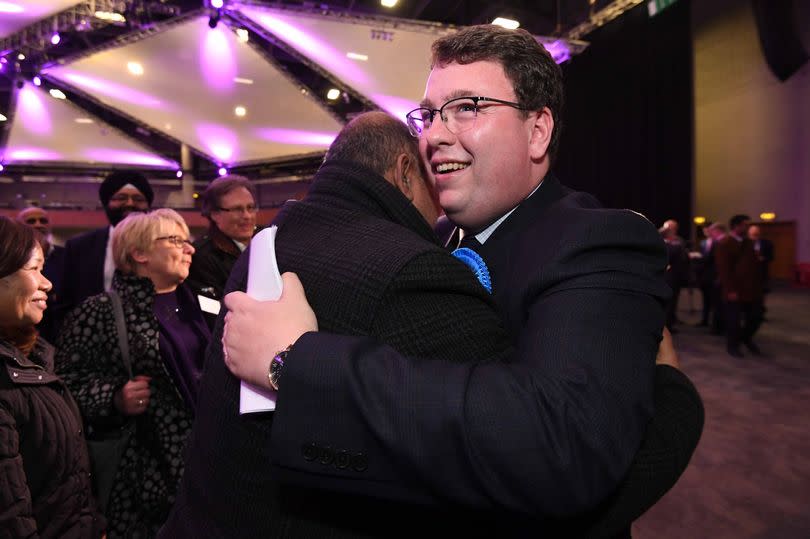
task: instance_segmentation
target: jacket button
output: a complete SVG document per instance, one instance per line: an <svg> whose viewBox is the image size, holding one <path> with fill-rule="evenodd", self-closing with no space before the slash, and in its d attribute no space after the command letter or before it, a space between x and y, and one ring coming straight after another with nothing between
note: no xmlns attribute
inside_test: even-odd
<svg viewBox="0 0 810 539"><path fill-rule="evenodd" d="M313 461L317 458L318 452L318 446L313 442L308 443L302 446L302 454L306 461Z"/></svg>
<svg viewBox="0 0 810 539"><path fill-rule="evenodd" d="M351 460L349 453L345 450L341 450L336 453L335 458L335 467L339 469L345 469L349 467Z"/></svg>
<svg viewBox="0 0 810 539"><path fill-rule="evenodd" d="M367 456L363 453L357 453L351 458L352 463L352 467L355 471L360 472L366 471L368 468L368 461Z"/></svg>
<svg viewBox="0 0 810 539"><path fill-rule="evenodd" d="M330 446L326 446L321 449L319 458L319 462L324 465L330 465L334 460L335 455L333 450Z"/></svg>

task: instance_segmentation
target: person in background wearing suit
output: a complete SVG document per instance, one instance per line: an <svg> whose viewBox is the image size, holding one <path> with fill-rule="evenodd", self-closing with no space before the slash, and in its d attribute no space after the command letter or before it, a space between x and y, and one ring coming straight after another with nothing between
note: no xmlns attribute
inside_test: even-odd
<svg viewBox="0 0 810 539"><path fill-rule="evenodd" d="M134 171L117 171L108 175L99 187L99 197L109 222L107 226L90 231L67 241L65 247L64 273L62 279L63 293L58 305L57 323L61 326L61 320L76 306L89 297L94 296L110 289L115 269L112 251L111 234L113 227L133 212L145 212L150 209L154 198L154 193L147 179L141 173Z"/></svg>
<svg viewBox="0 0 810 539"><path fill-rule="evenodd" d="M668 263L665 278L672 291L672 295L667 303L666 312L666 327L675 334L674 326L677 321L678 302L682 287L688 284L689 278L689 258L684 240L678 234L678 222L671 219L665 222L659 231L665 243Z"/></svg>
<svg viewBox="0 0 810 539"><path fill-rule="evenodd" d="M753 243L755 252L760 263L763 288L763 292L766 293L770 291L768 286L769 278L769 268L770 264L774 259L774 250L773 243L769 240L761 237L761 231L760 227L756 225L751 225L748 230L748 237Z"/></svg>
<svg viewBox="0 0 810 539"><path fill-rule="evenodd" d="M31 206L20 211L17 215L16 220L30 226L39 234L38 239L43 249L45 257L45 263L42 274L52 283L52 287L48 294L48 302L49 310L45 311L42 321L37 326L41 336L51 343L55 342L58 329L54 318L49 309L59 302L61 298L65 251L64 247L53 244L50 222L50 218L47 212L43 209L35 206Z"/></svg>
<svg viewBox="0 0 810 539"><path fill-rule="evenodd" d="M256 230L256 220L258 208L256 201L256 188L250 180L241 176L229 175L218 178L211 182L201 196L202 214L209 222L208 234L194 243L196 250L187 283L194 293L214 301L200 300L209 328L213 329L225 285L233 267L240 254L245 250Z"/></svg>
<svg viewBox="0 0 810 539"><path fill-rule="evenodd" d="M487 25L466 28L434 42L432 68L422 105L406 116L446 216L464 231L463 244L478 250L477 270L490 273L493 299L517 350L505 361L419 361L371 338L318 331L317 321L294 277L288 275L280 302L255 302L241 293L224 299L229 310L223 343L228 367L239 378L279 389L266 462L289 484L466 508L469 519L484 515L504 528L500 536L534 534L581 535L595 515L604 516L593 536L629 535L630 522L655 502L682 474L702 430L703 413L700 398L686 377L676 368L655 365L669 291L663 279L666 262L664 245L653 224L632 211L603 209L592 196L565 188L549 170L558 142L563 92L561 71L547 52L528 32ZM326 448L365 455L362 468L335 466ZM569 521L565 532L552 533L545 519L589 515ZM652 451L644 434L662 435L661 452ZM623 503L610 503L637 488ZM463 519L448 519L448 525L463 525Z"/></svg>
<svg viewBox="0 0 810 539"><path fill-rule="evenodd" d="M722 334L722 306L721 295L717 273L715 258L715 250L717 245L726 235L726 227L721 223L712 223L704 229L705 239L700 242L700 265L697 277L703 298L702 315L700 326L710 327L713 334Z"/></svg>
<svg viewBox="0 0 810 539"><path fill-rule="evenodd" d="M763 313L763 292L760 262L755 252L753 243L746 234L751 219L746 215L739 214L732 217L729 224L730 234L718 243L715 254L718 276L721 287L724 310L724 321L727 339L727 350L730 356L739 358L744 357L739 347L741 342L753 354L762 355L759 347L752 339L761 324Z"/></svg>
<svg viewBox="0 0 810 539"><path fill-rule="evenodd" d="M506 356L510 343L490 299L469 268L439 246L430 227L439 213L429 183L419 163L418 145L402 122L383 112L369 112L351 121L334 140L305 200L285 205L277 219L276 253L280 270L296 270L305 284L322 328L342 334L370 335L408 355L450 362L479 357L495 360ZM407 513L398 505L352 496L337 499L316 491L280 488L268 463L267 448L273 423L271 415L239 416L239 384L223 364L221 347L210 348L200 394L200 407L187 450L186 471L175 507L160 536L168 538L292 537L297 538L384 537L421 529L416 525L448 517L408 505ZM363 455L335 447L317 458L354 473L366 466ZM228 285L229 290L246 288L248 254L238 260ZM398 532L389 529L394 521L401 527ZM222 337L219 323L215 343Z"/></svg>

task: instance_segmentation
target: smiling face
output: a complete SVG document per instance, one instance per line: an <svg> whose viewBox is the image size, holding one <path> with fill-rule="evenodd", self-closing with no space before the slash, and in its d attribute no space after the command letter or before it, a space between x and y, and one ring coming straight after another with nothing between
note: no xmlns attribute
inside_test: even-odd
<svg viewBox="0 0 810 539"><path fill-rule="evenodd" d="M131 256L137 262L136 274L151 278L157 292L167 292L173 290L188 277L189 270L195 249L188 241L179 248L169 239L164 238L174 236L181 239L188 240L187 234L179 224L169 221L163 221L158 237L163 238L154 240L150 249L144 252L136 252Z"/></svg>
<svg viewBox="0 0 810 539"><path fill-rule="evenodd" d="M0 280L0 327L9 328L23 328L32 326L40 322L46 308L47 294L52 285L41 273L44 265L44 255L38 244L33 250L30 258L22 268Z"/></svg>
<svg viewBox="0 0 810 539"><path fill-rule="evenodd" d="M520 203L542 180L549 168L548 146L553 126L549 109L524 113L510 106L481 104L474 126L457 134L451 133L437 116L430 128L423 132L420 142L420 153L428 168L431 181L435 185L439 202L451 220L466 230L475 231L483 229ZM516 101L515 92L501 65L492 61L480 61L465 65L454 63L434 67L428 79L423 106L437 110L450 99L463 96L483 96L509 101Z"/></svg>
<svg viewBox="0 0 810 539"><path fill-rule="evenodd" d="M211 218L220 230L228 237L242 243L248 243L252 237L256 226L256 218L257 218L255 201L252 194L244 187L237 187L220 197L217 207L211 213Z"/></svg>

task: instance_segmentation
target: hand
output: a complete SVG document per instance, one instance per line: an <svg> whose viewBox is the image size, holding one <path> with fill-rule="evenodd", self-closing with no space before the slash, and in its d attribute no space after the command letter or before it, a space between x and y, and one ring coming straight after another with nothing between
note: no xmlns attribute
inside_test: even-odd
<svg viewBox="0 0 810 539"><path fill-rule="evenodd" d="M224 301L229 312L226 314L222 340L225 363L231 372L241 380L264 387L269 387L268 371L271 360L277 352L296 342L300 336L309 331L318 331L317 319L306 299L305 293L298 277L293 273L284 273L282 277L283 283L282 297L277 301L258 301L241 292L233 292L225 296Z"/></svg>
<svg viewBox="0 0 810 539"><path fill-rule="evenodd" d="M113 400L114 405L119 412L127 416L134 416L139 415L145 412L149 404L150 394L149 384L151 377L142 375L138 375L124 385L120 390L115 393Z"/></svg>
<svg viewBox="0 0 810 539"><path fill-rule="evenodd" d="M675 350L670 331L664 326L663 333L663 337L659 345L659 349L657 354L656 361L656 365L668 365L678 369L680 369L679 361Z"/></svg>

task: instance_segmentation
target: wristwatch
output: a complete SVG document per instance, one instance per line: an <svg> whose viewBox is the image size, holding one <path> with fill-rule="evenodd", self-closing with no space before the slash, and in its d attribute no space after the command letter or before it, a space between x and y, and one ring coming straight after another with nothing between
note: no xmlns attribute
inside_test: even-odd
<svg viewBox="0 0 810 539"><path fill-rule="evenodd" d="M268 371L268 381L271 388L278 391L279 387L279 383L287 356L292 346L293 345L288 345L286 348L276 353L271 362Z"/></svg>

